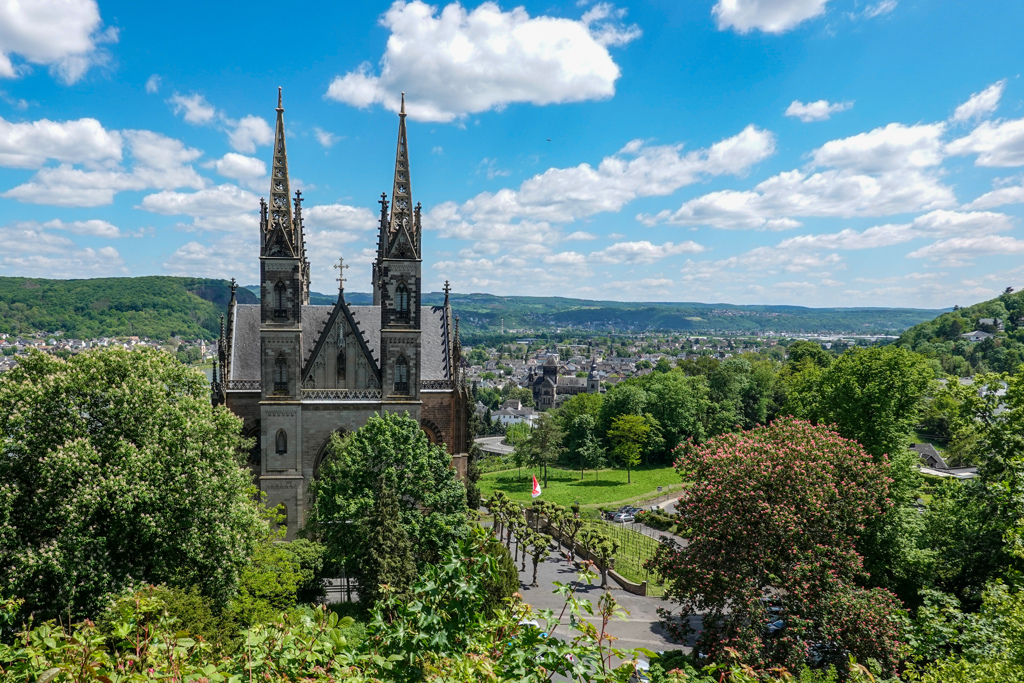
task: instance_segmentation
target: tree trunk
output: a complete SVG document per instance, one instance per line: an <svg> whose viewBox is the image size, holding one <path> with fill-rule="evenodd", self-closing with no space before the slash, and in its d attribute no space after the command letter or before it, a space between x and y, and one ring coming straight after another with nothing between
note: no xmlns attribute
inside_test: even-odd
<svg viewBox="0 0 1024 683"><path fill-rule="evenodd" d="M601 566L602 582L601 588L607 589L608 585L608 567L607 562L603 562Z"/></svg>
<svg viewBox="0 0 1024 683"><path fill-rule="evenodd" d="M627 484L631 484L631 470L629 464L627 460Z"/></svg>
<svg viewBox="0 0 1024 683"><path fill-rule="evenodd" d="M531 585L533 587L537 587L539 586L537 578L538 562L538 558L535 556L533 556L533 577Z"/></svg>

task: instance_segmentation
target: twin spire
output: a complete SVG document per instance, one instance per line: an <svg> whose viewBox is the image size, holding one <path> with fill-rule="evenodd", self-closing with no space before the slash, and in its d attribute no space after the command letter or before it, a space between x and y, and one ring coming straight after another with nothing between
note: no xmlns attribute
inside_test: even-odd
<svg viewBox="0 0 1024 683"><path fill-rule="evenodd" d="M300 258L300 279L302 283L302 302L308 304L310 275L310 269L304 243L304 232L301 213L301 192L297 191L291 200L283 116L282 91L279 86L276 124L270 186L270 199L269 204L261 200L261 231L262 243L261 256L295 258Z"/></svg>
<svg viewBox="0 0 1024 683"><path fill-rule="evenodd" d="M294 202L291 199L283 115L282 90L279 86L269 203L261 200L261 256L272 257L299 258L301 263L304 303L308 302L310 268L306 256L301 210L301 192L295 192ZM392 198L389 206L384 194L381 199L380 229L377 258L374 267L374 284L376 289L383 259L419 259L421 251L421 206L412 204L411 182L404 96L402 92Z"/></svg>
<svg viewBox="0 0 1024 683"><path fill-rule="evenodd" d="M419 207L412 206L411 181L409 163L404 96L403 91L399 116L399 126L390 219L388 228L387 251L392 253L399 239L407 240L412 250L411 258L419 258Z"/></svg>

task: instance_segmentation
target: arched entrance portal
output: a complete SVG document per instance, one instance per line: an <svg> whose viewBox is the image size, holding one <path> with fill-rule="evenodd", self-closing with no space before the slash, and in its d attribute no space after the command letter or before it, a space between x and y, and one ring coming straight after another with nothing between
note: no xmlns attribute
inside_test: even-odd
<svg viewBox="0 0 1024 683"><path fill-rule="evenodd" d="M442 433L436 424L432 421L427 419L423 419L420 426L422 430L426 435L429 442L433 445L444 445Z"/></svg>

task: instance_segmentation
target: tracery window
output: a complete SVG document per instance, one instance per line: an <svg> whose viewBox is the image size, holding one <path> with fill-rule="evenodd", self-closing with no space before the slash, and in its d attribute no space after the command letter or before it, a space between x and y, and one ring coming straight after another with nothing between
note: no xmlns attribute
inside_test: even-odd
<svg viewBox="0 0 1024 683"><path fill-rule="evenodd" d="M396 307L397 315L401 320L408 321L410 313L410 298L409 291L404 283L399 283L396 293Z"/></svg>
<svg viewBox="0 0 1024 683"><path fill-rule="evenodd" d="M409 390L408 363L404 356L400 355L395 364L395 393L404 394L408 394Z"/></svg>
<svg viewBox="0 0 1024 683"><path fill-rule="evenodd" d="M276 359L274 369L274 392L288 392L288 373L287 360L283 354Z"/></svg>
<svg viewBox="0 0 1024 683"><path fill-rule="evenodd" d="M286 287L283 282L278 281L274 288L274 296L275 306L273 314L275 318L283 318L287 317L286 300Z"/></svg>

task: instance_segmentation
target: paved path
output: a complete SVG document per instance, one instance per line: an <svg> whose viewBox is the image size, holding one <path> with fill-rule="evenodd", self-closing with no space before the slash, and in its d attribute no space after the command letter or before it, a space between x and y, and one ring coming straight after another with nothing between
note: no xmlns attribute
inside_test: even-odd
<svg viewBox="0 0 1024 683"><path fill-rule="evenodd" d="M618 604L629 612L626 620L614 620L608 626L607 631L618 639L616 646L628 649L642 647L657 651L680 648L679 644L672 641L660 625L657 608L672 606L660 598L634 595L621 589L613 580L609 579L612 594ZM577 583L578 570L568 565L563 556L554 554L538 565L538 587L531 587L532 575L532 561L527 557L526 570L520 572L521 590L525 602L537 609L552 609L557 619L565 603L563 597L554 593L554 582L576 584L577 597L590 600L595 607L604 591L599 585L599 577L593 585ZM561 625L557 632L572 636L567 612L560 621ZM600 626L600 617L586 617ZM517 566L522 567L521 560Z"/></svg>

